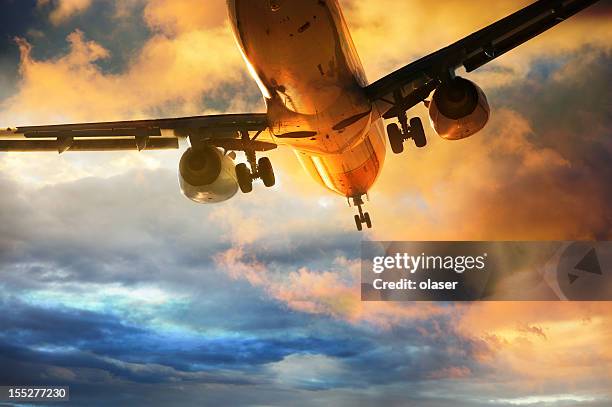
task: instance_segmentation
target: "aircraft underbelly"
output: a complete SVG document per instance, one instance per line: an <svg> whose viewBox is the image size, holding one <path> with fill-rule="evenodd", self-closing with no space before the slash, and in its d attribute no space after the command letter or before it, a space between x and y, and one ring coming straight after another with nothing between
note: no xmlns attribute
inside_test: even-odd
<svg viewBox="0 0 612 407"><path fill-rule="evenodd" d="M343 104L348 107L351 103L364 104L363 96L355 76L354 65L348 62L345 53L346 46L343 31L339 30L334 11L334 1L323 2L316 0L291 1L287 0L234 0L235 29L246 57L269 92L272 99L278 97L289 111L306 115L315 115L328 109L343 99L354 98ZM278 5L276 10L271 4Z"/></svg>
<svg viewBox="0 0 612 407"><path fill-rule="evenodd" d="M362 89L367 82L336 0L229 0L228 5L235 32L246 61L266 100L272 133L278 142L293 147L307 172L328 189L346 196L354 196L366 193L378 175L385 155L384 131Z"/></svg>
<svg viewBox="0 0 612 407"><path fill-rule="evenodd" d="M367 193L376 180L382 168L386 152L386 144L381 120L372 125L364 140L346 151L338 154L323 154L317 155L302 151L296 149L296 154L303 167L312 178L326 188L343 196L350 197L356 197Z"/></svg>

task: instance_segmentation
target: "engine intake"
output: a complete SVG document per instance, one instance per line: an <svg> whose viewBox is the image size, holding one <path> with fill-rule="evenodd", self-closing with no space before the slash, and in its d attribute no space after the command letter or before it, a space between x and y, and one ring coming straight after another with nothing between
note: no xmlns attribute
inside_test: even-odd
<svg viewBox="0 0 612 407"><path fill-rule="evenodd" d="M207 147L197 151L190 147L183 155L180 161L180 173L186 182L193 186L202 186L211 184L219 177L221 170L221 160L215 148Z"/></svg>
<svg viewBox="0 0 612 407"><path fill-rule="evenodd" d="M474 83L461 77L457 77L450 81L443 84L436 89L429 107L429 115L432 126L438 135L449 140L456 140L466 138L480 131L488 122L490 111L487 99L483 91Z"/></svg>
<svg viewBox="0 0 612 407"><path fill-rule="evenodd" d="M212 147L206 147L199 149L190 148L182 155L179 165L179 181L181 189L184 195L191 200L198 203L215 203L224 201L229 199L237 193L238 187L236 176L234 163L231 158L223 154L219 149Z"/></svg>

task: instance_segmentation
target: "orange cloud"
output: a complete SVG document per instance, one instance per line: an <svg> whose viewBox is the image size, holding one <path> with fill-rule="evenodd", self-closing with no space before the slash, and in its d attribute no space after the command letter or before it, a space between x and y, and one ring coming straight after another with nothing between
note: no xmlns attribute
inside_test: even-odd
<svg viewBox="0 0 612 407"><path fill-rule="evenodd" d="M374 2L355 0L343 0L342 4L354 40L370 80L375 80L389 72L447 45L514 12L533 2L528 0L474 1L451 0L440 2L433 2L426 0L403 1L385 0ZM506 84L518 78L524 78L528 71L530 61L547 56L557 56L587 45L610 49L612 30L607 17L584 12L495 61L494 65L507 69L481 73L479 82L486 86Z"/></svg>
<svg viewBox="0 0 612 407"><path fill-rule="evenodd" d="M23 124L86 120L111 120L150 116L153 109L165 105L175 114L196 114L200 112L201 98L208 92L216 92L219 84L240 81L242 62L239 57L222 45L219 40L229 35L225 30L191 32L174 39L156 35L145 46L126 72L118 75L104 73L95 62L108 57L108 51L94 42L86 40L83 33L78 31L67 37L71 47L69 53L57 59L48 61L37 61L32 58L27 45L21 40L22 59L21 70L22 77L17 94L2 103L2 122L19 120ZM193 44L201 44L207 48L208 53L203 53Z"/></svg>
<svg viewBox="0 0 612 407"><path fill-rule="evenodd" d="M180 3L170 2L152 2L145 10L151 10L147 16L155 33L134 56L125 70L119 73L106 73L97 64L110 56L110 52L98 43L87 40L83 31L76 31L68 36L69 52L62 56L46 60L37 60L32 57L29 44L19 39L21 53L20 78L15 95L3 101L0 107L0 122L10 125L91 120L95 121L149 117L162 108L166 115L194 115L202 112L202 99L211 101L223 97L233 101L230 109L254 110L262 107L246 106L240 93L224 96L223 85L239 83L246 78L244 64L236 47L229 27L225 25L194 27L170 34L164 31L169 25L173 14L163 14L169 7ZM218 7L207 4L197 9L216 14ZM159 4L166 4L166 8L158 11Z"/></svg>
<svg viewBox="0 0 612 407"><path fill-rule="evenodd" d="M609 215L609 208L599 179L585 175L569 177L576 164L560 152L549 147L542 146L528 121L514 110L497 109L484 132L459 143L444 141L430 131L428 148L388 160L383 174L371 193L375 204L369 209L378 227L372 233L374 240L402 240L406 239L433 240L471 240L588 239L605 232L601 222ZM397 179L405 179L407 166L411 175L409 182L399 183ZM417 110L413 113L426 117L426 112Z"/></svg>
<svg viewBox="0 0 612 407"><path fill-rule="evenodd" d="M453 312L454 307L433 303L362 302L360 296L360 262L340 257L335 258L329 270L319 271L297 266L294 270L277 270L258 260L256 255L243 246L237 245L216 255L215 260L218 266L234 279L248 281L252 286L262 289L271 297L285 304L291 309L302 312L327 315L356 324L368 324L383 329L388 329L396 325L415 320L420 320L439 315L446 315Z"/></svg>
<svg viewBox="0 0 612 407"><path fill-rule="evenodd" d="M585 193L576 194L577 185L563 176L575 165L564 153L539 143L530 122L516 111L494 107L492 121L482 134L457 143L442 141L428 129L429 148L388 159L383 174L371 194L373 202L369 207L376 228L369 235L376 239L548 239L591 238L601 231L601 219L609 219L609 211L596 180L580 179L579 189ZM100 70L98 62L109 57L109 51L77 30L69 36L70 52L54 59L37 60L32 57L28 43L20 41L22 55L21 78L16 95L1 104L0 123L12 125L89 120L110 120L176 114L196 114L202 112L202 97L212 101L225 96L222 86L246 80L244 67L228 27L223 22L226 17L223 1L215 0L194 8L193 0L173 1L151 0L145 5L144 18L155 33L134 56L124 71L112 74ZM454 39L521 6L511 1L496 2L493 6L453 1L426 5L422 1L393 3L393 15L382 14L387 8L367 2L344 1L345 11L365 61L383 61L385 66L406 62L403 54L430 51L450 39ZM351 231L350 211L341 198L333 196L307 177L291 153L279 151L272 153L283 194L307 201L310 206L327 206L325 228L339 227ZM550 48L549 53L593 43L607 49L610 27L588 13L564 23L540 39L536 48ZM568 63L554 75L559 83L576 76L583 76L584 65ZM298 216L287 221L282 233L311 228L310 222ZM264 106L250 106L239 93L232 96L231 110L259 110ZM528 59L534 56L522 48L513 52L521 58L523 69L529 69ZM425 28L423 21L433 27L445 27L419 37L416 32ZM244 196L253 204L267 204L267 196ZM565 39L575 30L583 30L590 34ZM420 106L411 113L425 118L426 111ZM559 144L568 143L559 137Z"/></svg>
<svg viewBox="0 0 612 407"><path fill-rule="evenodd" d="M445 349L445 352L471 355L479 368L477 373L469 366L448 366L429 374L428 379L460 380L477 376L479 381L499 381L502 376L513 380L502 379L505 389L515 394L537 394L547 388L561 388L566 393L598 391L612 379L612 351L608 345L612 340L612 305L608 303L518 302L486 302L445 304L422 302L361 302L359 294L359 262L337 257L327 271L315 271L302 266L291 270L278 270L257 260L256 255L242 247L235 247L217 255L217 264L233 278L247 281L293 310L314 314L328 315L354 324L367 325L384 330L425 319L431 321L430 328L418 327L422 336L435 338L444 335L455 335L469 342L472 349ZM450 324L441 329L436 320L450 318Z"/></svg>
<svg viewBox="0 0 612 407"><path fill-rule="evenodd" d="M601 389L601 383L609 383L612 378L612 352L608 344L612 342L612 304L605 302L593 303L583 302L578 303L548 302L492 302L488 303L475 303L465 307L456 321L457 333L485 344L479 357L479 361L492 369L492 375L498 375L504 372L513 374L516 388L529 389L536 392L543 384L560 384L566 392L587 392L592 389Z"/></svg>
<svg viewBox="0 0 612 407"><path fill-rule="evenodd" d="M168 34L175 34L213 28L222 26L227 23L227 10L225 2L216 0L206 2L206 6L201 0L149 0L144 11L144 16L145 20L149 26Z"/></svg>

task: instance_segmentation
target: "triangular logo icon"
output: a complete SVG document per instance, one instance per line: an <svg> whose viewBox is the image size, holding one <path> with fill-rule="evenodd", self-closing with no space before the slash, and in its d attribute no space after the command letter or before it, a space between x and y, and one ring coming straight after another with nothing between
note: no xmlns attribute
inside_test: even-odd
<svg viewBox="0 0 612 407"><path fill-rule="evenodd" d="M569 281L570 284L573 284L579 276L578 276L574 274L568 273Z"/></svg>
<svg viewBox="0 0 612 407"><path fill-rule="evenodd" d="M591 273L602 275L601 269L595 249L593 247L583 258L575 267L575 269Z"/></svg>

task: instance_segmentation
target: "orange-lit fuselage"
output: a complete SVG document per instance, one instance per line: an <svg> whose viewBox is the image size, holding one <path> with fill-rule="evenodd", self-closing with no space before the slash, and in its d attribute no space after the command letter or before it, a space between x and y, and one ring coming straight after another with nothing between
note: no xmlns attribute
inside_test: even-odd
<svg viewBox="0 0 612 407"><path fill-rule="evenodd" d="M291 146L308 173L328 189L347 197L361 196L367 192L377 178L385 157L385 135L381 120L366 97L363 88L367 82L337 0L228 0L229 13L236 37L251 73L257 82L266 100L271 135L277 143Z"/></svg>

